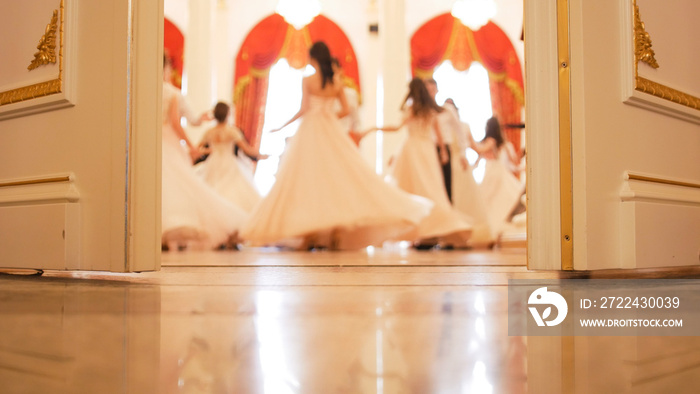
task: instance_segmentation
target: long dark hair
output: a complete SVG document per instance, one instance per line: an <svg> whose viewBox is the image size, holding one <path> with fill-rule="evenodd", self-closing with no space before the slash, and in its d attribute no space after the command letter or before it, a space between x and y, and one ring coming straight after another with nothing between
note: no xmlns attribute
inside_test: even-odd
<svg viewBox="0 0 700 394"><path fill-rule="evenodd" d="M401 109L405 108L406 104L410 99L412 102L411 109L414 116L427 116L431 111L442 112L443 110L430 95L423 80L419 78L413 78L409 84L409 91L403 103Z"/></svg>
<svg viewBox="0 0 700 394"><path fill-rule="evenodd" d="M165 69L166 66L169 66L174 67L174 63L172 58L168 55L168 53L164 51L163 56L163 68Z"/></svg>
<svg viewBox="0 0 700 394"><path fill-rule="evenodd" d="M492 117L487 120L485 128L485 134L484 139L491 137L496 141L497 148L504 144L504 139L499 121L496 117Z"/></svg>
<svg viewBox="0 0 700 394"><path fill-rule="evenodd" d="M321 75L322 79L322 88L325 88L327 82L333 83L333 79L334 73L331 61L331 55L329 50L326 44L322 41L318 41L313 44L309 51L309 56L318 62L320 69L319 71Z"/></svg>

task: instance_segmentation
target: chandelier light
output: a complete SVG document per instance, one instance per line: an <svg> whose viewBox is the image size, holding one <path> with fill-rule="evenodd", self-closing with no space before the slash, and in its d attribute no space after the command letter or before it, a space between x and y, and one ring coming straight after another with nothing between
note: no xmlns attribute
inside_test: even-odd
<svg viewBox="0 0 700 394"><path fill-rule="evenodd" d="M277 13L284 17L284 19L298 30L309 24L321 11L321 5L319 0L279 0L276 9Z"/></svg>
<svg viewBox="0 0 700 394"><path fill-rule="evenodd" d="M451 14L460 20L464 25L468 27L473 31L477 31L496 15L497 7L494 0L457 0L453 6Z"/></svg>

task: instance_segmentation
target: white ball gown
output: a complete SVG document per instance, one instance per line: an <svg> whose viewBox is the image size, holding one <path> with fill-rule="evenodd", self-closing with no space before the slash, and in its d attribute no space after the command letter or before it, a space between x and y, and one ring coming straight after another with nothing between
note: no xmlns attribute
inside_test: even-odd
<svg viewBox="0 0 700 394"><path fill-rule="evenodd" d="M235 234L248 219L247 213L220 196L202 179L196 175L187 152L183 148L177 135L173 128L168 122L168 106L172 99L180 94L176 87L164 83L163 102L163 110L164 122L162 130L162 240L164 244L174 243L188 245L192 247L211 248L227 242L230 235Z"/></svg>
<svg viewBox="0 0 700 394"><path fill-rule="evenodd" d="M428 213L433 204L422 198L408 194L384 182L363 159L352 141L344 131L334 112L336 98L310 95L309 107L302 119L296 134L290 138L280 164L275 183L268 194L251 214L251 219L240 235L253 245L281 244L291 246L302 246L305 237L321 243L328 242L338 249L357 249L372 245L378 245L385 241L404 239Z"/></svg>
<svg viewBox="0 0 700 394"><path fill-rule="evenodd" d="M262 199L260 194L254 185L252 177L237 157L233 154L234 144L244 138L241 132L234 128L227 128L221 132L227 134L217 141L208 141L211 152L206 160L196 165L194 170L218 193L237 206L250 213Z"/></svg>
<svg viewBox="0 0 700 394"><path fill-rule="evenodd" d="M480 186L482 196L486 202L490 224L493 230L496 234L500 234L503 230L511 213L515 207L524 191L524 186L512 173L507 167L503 160L507 154L504 150L505 145L485 158L485 167L484 178Z"/></svg>
<svg viewBox="0 0 700 394"><path fill-rule="evenodd" d="M454 207L461 212L469 216L472 220L473 231L469 243L475 246L484 246L488 245L495 240L496 235L491 226L488 216L488 211L487 206L479 185L474 178L472 166L468 164L465 171L461 166L459 156L456 152L460 148L457 144L453 144L450 151L455 152L452 157L452 202ZM467 124L460 123L461 133L471 133Z"/></svg>
<svg viewBox="0 0 700 394"><path fill-rule="evenodd" d="M408 135L395 161L393 175L398 187L410 193L428 198L434 203L434 207L426 218L419 224L416 235L418 239L440 238L443 242L457 246L466 246L472 231L471 218L453 208L448 198L444 183L439 159L432 136L431 119L411 118L406 123Z"/></svg>

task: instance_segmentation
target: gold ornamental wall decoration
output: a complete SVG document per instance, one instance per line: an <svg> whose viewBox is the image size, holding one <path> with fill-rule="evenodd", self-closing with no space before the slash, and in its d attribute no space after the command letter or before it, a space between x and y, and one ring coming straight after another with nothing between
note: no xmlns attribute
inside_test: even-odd
<svg viewBox="0 0 700 394"><path fill-rule="evenodd" d="M635 1L634 8L635 52L635 57L637 62L641 61L649 65L654 68L659 68L659 64L655 58L655 53L652 47L651 38L648 32L646 32L644 22L642 22L639 11L639 8Z"/></svg>
<svg viewBox="0 0 700 394"><path fill-rule="evenodd" d="M632 0L633 7L634 39L634 52L635 60L634 64L635 90L697 110L700 110L700 98L656 82L639 75L638 65L640 61L656 69L660 67L655 57L655 53L652 47L650 35L646 32L644 24L641 19L637 0Z"/></svg>
<svg viewBox="0 0 700 394"><path fill-rule="evenodd" d="M17 84L22 86L10 90L0 91L0 121L10 117L21 116L28 111L33 111L34 106L30 102L36 99L44 99L40 106L47 110L64 106L74 105L68 95L72 93L67 88L65 81L67 74L64 61L66 32L66 0L60 0L58 9L53 11L51 22L47 25L45 32L37 46L38 51L35 62L45 59L49 65L53 56L53 61L58 67L57 73L52 72L50 78L33 84L34 78L29 78L32 72L27 72L25 82L19 81ZM35 7L28 5L29 12L36 13ZM41 57L42 50L48 55ZM68 0L68 4L73 4L74 0ZM21 71L24 66L17 64ZM19 114L19 115L7 115L8 113ZM51 48L53 55L49 54ZM28 66L29 71L33 70ZM37 67L42 65L37 63Z"/></svg>
<svg viewBox="0 0 700 394"><path fill-rule="evenodd" d="M58 24L58 10L54 10L53 15L49 24L47 24L44 35L41 38L37 47L38 51L34 55L34 59L27 68L30 71L42 65L45 65L51 63L55 64L57 60L56 53L56 44Z"/></svg>

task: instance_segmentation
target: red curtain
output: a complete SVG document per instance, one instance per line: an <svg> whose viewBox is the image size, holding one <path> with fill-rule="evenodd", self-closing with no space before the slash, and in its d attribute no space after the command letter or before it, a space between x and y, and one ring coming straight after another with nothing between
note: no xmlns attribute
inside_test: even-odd
<svg viewBox="0 0 700 394"><path fill-rule="evenodd" d="M346 35L336 24L324 16L319 14L308 26L298 30L291 26L279 14L273 14L262 20L249 32L237 55L234 83L234 103L236 107L236 123L253 146L259 147L264 119L270 68L281 58L285 58L293 68L304 68L308 60L308 50L314 41L322 40L327 44L333 56L337 57L345 72L346 84L360 91L358 67L354 51Z"/></svg>
<svg viewBox="0 0 700 394"><path fill-rule="evenodd" d="M258 147L264 114L267 91L269 69L278 58L288 32L288 25L280 15L274 14L264 19L253 28L244 41L236 59L234 86L234 103L236 107L236 124L243 131L246 138L253 146Z"/></svg>
<svg viewBox="0 0 700 394"><path fill-rule="evenodd" d="M410 41L411 51L411 60L413 75L422 78L432 76L433 70L444 60L453 30L453 17L449 14L443 14L432 19L420 27L413 35Z"/></svg>
<svg viewBox="0 0 700 394"><path fill-rule="evenodd" d="M504 32L494 22L489 22L479 30L473 33L475 46L479 54L480 61L489 72L490 88L493 112L499 119L502 125L519 125L522 121L522 110L524 103L524 87L520 61L510 40ZM513 143L518 152L521 147L521 128L503 128L506 138Z"/></svg>
<svg viewBox="0 0 700 394"><path fill-rule="evenodd" d="M473 61L478 61L488 70L493 113L503 125L510 124L520 124L522 120L521 112L524 104L523 81L520 61L511 42L505 33L494 22L489 22L477 31L473 31L464 25L450 14L446 13L433 18L418 29L411 38L411 61L413 75L423 78L431 76L435 68L446 60L450 60L455 69L461 71L467 70ZM520 128L504 128L505 136L518 150L521 146Z"/></svg>
<svg viewBox="0 0 700 394"><path fill-rule="evenodd" d="M184 37L181 31L169 20L165 17L164 22L164 50L173 62L173 69L172 82L176 87L181 88L183 69L184 60L183 56L184 52Z"/></svg>

